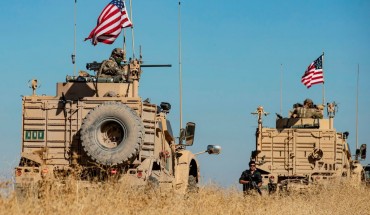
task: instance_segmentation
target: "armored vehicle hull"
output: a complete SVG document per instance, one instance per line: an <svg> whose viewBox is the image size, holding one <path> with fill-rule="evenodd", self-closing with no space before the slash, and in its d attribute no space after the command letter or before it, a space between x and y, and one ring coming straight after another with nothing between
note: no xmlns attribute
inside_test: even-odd
<svg viewBox="0 0 370 215"><path fill-rule="evenodd" d="M256 110L260 121L256 133L256 149L252 153L251 159L256 161L257 167L262 174L263 181L269 190L269 192L275 192L276 190L299 189L305 189L309 185L347 178L360 182L361 171L362 167L358 160L351 159L351 154L349 146L347 142L348 132L338 132L333 126L333 116L327 119L319 118L277 118L275 128L267 128L262 126L262 117L265 113L261 107Z"/></svg>
<svg viewBox="0 0 370 215"><path fill-rule="evenodd" d="M195 123L188 123L187 128L182 130L180 140L177 144L167 117L170 107L169 103L163 103L159 106L143 100L138 96L139 82L141 71L141 61L134 60L122 66L128 75L124 80L115 81L111 78L96 76L67 77L67 82L57 83L55 96L36 95L37 81L32 81L33 95L23 97L22 102L23 111L22 118L22 147L20 164L15 169L16 187L22 189L45 180L63 179L67 177L73 177L78 180L91 181L102 181L112 177L117 179L128 178L129 183L140 185L151 183L171 188L183 192L187 190L189 185L194 187L199 181L199 166L195 155L185 148L193 144ZM187 144L182 144L185 139Z"/></svg>

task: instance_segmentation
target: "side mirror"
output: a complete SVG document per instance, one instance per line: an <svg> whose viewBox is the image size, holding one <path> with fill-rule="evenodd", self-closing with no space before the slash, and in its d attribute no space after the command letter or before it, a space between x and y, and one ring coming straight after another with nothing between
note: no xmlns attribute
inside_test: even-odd
<svg viewBox="0 0 370 215"><path fill-rule="evenodd" d="M185 140L185 144L184 145L188 146L192 146L194 141L195 129L195 123L191 122L188 122L185 129L181 129L180 132L179 143L182 144L183 140Z"/></svg>
<svg viewBox="0 0 370 215"><path fill-rule="evenodd" d="M200 152L194 154L194 155L198 155L206 153L211 154L217 155L220 154L221 150L221 146L215 145L208 145L207 148L207 150Z"/></svg>
<svg viewBox="0 0 370 215"><path fill-rule="evenodd" d="M356 149L356 155L357 159L359 157L361 157L359 158L363 160L366 159L366 144L362 144L359 149Z"/></svg>
<svg viewBox="0 0 370 215"><path fill-rule="evenodd" d="M209 145L208 144L207 149L208 154L213 154L217 155L220 154L221 150L221 146L215 145Z"/></svg>

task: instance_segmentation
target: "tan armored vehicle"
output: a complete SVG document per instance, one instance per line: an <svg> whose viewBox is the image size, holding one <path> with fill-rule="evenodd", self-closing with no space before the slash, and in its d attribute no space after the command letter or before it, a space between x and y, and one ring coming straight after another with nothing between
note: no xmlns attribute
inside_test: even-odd
<svg viewBox="0 0 370 215"><path fill-rule="evenodd" d="M366 186L370 186L370 165L366 165L365 167L364 165L363 176L362 180Z"/></svg>
<svg viewBox="0 0 370 215"><path fill-rule="evenodd" d="M33 95L22 97L22 147L20 164L15 169L16 188L22 188L46 179L58 179L73 175L82 181L103 181L112 176L121 179L125 178L131 183L137 185L145 185L149 183L174 189L183 192L190 186L196 186L200 178L200 171L196 155L186 149L193 144L195 128L195 124L190 122L181 131L178 139L174 136L170 121L166 118L172 106L164 101L158 106L152 103L148 99L144 100L139 96L139 82L143 67L157 67L162 65L143 65L141 60L133 59L118 66L119 72L111 73L102 71L105 63L87 63L87 68L95 71L95 76L82 71L79 76L67 76L66 82L56 83L56 96L36 95L37 80L33 80L31 84ZM221 148L217 146L209 145L206 151L210 154L218 154Z"/></svg>
<svg viewBox="0 0 370 215"><path fill-rule="evenodd" d="M262 175L263 183L270 193L277 190L298 189L304 189L311 185L319 183L324 183L333 180L344 178L349 178L356 181L356 183L361 181L362 166L357 159L352 159L350 149L347 142L348 132L339 132L334 127L334 118L336 111L336 103L327 104L327 114L328 118L323 118L323 106L316 107L312 107L312 109L302 110L303 105L296 105L288 118L285 118L277 114L276 127L272 128L263 127L262 118L268 115L262 107L258 107L256 112L252 113L258 115L258 126L256 132L256 148L251 155L251 159L255 161L258 168ZM357 150L357 154L365 158L366 148L366 144L360 147L365 150Z"/></svg>

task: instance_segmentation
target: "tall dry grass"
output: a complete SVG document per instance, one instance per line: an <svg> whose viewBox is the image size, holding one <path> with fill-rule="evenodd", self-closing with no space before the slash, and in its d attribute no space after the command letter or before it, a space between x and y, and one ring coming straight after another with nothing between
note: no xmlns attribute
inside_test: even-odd
<svg viewBox="0 0 370 215"><path fill-rule="evenodd" d="M235 188L225 189L215 185L207 185L200 188L199 192L186 195L180 195L170 191L133 189L118 183L108 183L99 185L95 187L85 188L76 181L69 181L62 186L52 183L44 185L38 195L33 193L24 199L16 198L14 193L7 197L0 197L0 214L36 214L40 215L59 214L90 214L94 215L101 214L282 214L286 215L293 214L307 214L311 215L322 214L370 214L370 189L362 186L355 187L347 183L338 184L316 188L310 192L300 193L293 193L286 195L243 196L242 192ZM9 184L2 183L3 188L9 188Z"/></svg>

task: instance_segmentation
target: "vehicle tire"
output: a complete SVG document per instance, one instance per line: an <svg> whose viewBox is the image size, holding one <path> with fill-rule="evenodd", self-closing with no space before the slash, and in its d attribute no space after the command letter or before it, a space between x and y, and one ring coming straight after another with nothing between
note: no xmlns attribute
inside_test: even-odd
<svg viewBox="0 0 370 215"><path fill-rule="evenodd" d="M108 165L113 165L125 163L133 160L137 154L144 138L144 127L141 119L137 116L136 112L126 105L118 102L107 102L98 106L89 112L82 123L80 134L81 136L82 145L87 154L99 164Z"/></svg>
<svg viewBox="0 0 370 215"><path fill-rule="evenodd" d="M197 182L196 177L192 175L189 175L188 181L188 185L187 192L190 193L196 193L200 190L199 189Z"/></svg>

